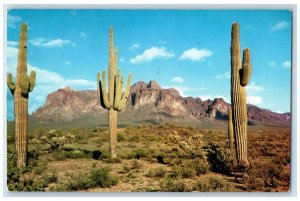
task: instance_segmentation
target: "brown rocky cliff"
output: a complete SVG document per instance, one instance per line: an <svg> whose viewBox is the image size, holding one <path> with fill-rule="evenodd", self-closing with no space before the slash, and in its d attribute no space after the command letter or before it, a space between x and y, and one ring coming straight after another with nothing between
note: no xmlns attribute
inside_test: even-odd
<svg viewBox="0 0 300 201"><path fill-rule="evenodd" d="M148 84L142 81L138 82L131 86L129 99L126 108L120 113L138 115L139 117L128 115L129 120L136 118L151 118L160 113L164 113L171 117L183 117L186 119L206 119L213 120L217 119L222 120L227 120L227 113L229 104L225 102L222 98L217 98L213 100L207 100L203 101L199 98L187 97L181 97L179 93L176 89L163 89L156 81L151 80ZM107 111L98 104L97 92L93 90L75 91L68 87L66 87L48 95L44 106L40 108L32 115L42 121L47 121L70 120L80 118L87 116L92 117L96 117ZM289 114L279 114L250 105L248 105L248 118L255 121L289 121ZM154 116L151 116L145 117L145 114L153 114Z"/></svg>

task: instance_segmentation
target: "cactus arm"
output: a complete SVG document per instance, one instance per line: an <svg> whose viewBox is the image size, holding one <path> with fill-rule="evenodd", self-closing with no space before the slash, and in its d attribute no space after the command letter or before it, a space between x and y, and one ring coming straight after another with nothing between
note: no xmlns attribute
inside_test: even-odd
<svg viewBox="0 0 300 201"><path fill-rule="evenodd" d="M121 71L120 73L120 68L118 68L116 78L115 95L113 108L116 110L117 110L120 103L121 98L122 94L121 82L120 77Z"/></svg>
<svg viewBox="0 0 300 201"><path fill-rule="evenodd" d="M251 73L251 67L250 54L250 50L251 49L248 48L244 49L243 54L243 58L242 67L240 75L240 81L242 86L246 86L248 83L250 79Z"/></svg>
<svg viewBox="0 0 300 201"><path fill-rule="evenodd" d="M31 71L29 81L29 92L32 92L35 86L36 82L36 72L35 71Z"/></svg>
<svg viewBox="0 0 300 201"><path fill-rule="evenodd" d="M29 91L30 79L28 75L24 73L25 74L21 75L20 86L21 90L21 94L24 96L27 96Z"/></svg>
<svg viewBox="0 0 300 201"><path fill-rule="evenodd" d="M120 104L118 108L118 111L121 111L126 105L128 98L130 90L130 84L132 77L132 76L133 75L129 74L126 86L126 88L122 96Z"/></svg>
<svg viewBox="0 0 300 201"><path fill-rule="evenodd" d="M100 91L100 86L101 74L99 71L97 74L97 91L98 99L98 103L101 104L100 96L101 92Z"/></svg>
<svg viewBox="0 0 300 201"><path fill-rule="evenodd" d="M13 81L13 75L10 73L8 73L7 76L7 84L12 94L13 95L14 95L15 87L15 83Z"/></svg>
<svg viewBox="0 0 300 201"><path fill-rule="evenodd" d="M111 105L109 101L108 100L107 90L106 85L106 73L104 69L102 72L101 88L102 95L101 98L103 99L103 103L101 100L103 106L106 106L103 108L110 109L111 107Z"/></svg>

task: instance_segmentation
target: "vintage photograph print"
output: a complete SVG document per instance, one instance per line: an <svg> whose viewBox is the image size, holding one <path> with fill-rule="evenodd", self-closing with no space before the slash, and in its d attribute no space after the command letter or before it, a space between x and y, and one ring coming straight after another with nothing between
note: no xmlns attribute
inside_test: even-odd
<svg viewBox="0 0 300 201"><path fill-rule="evenodd" d="M8 9L7 14L7 25L6 58L7 88L7 187L9 191L84 192L290 192L291 101L291 54L292 12L288 10L212 10L170 10L67 9Z"/></svg>

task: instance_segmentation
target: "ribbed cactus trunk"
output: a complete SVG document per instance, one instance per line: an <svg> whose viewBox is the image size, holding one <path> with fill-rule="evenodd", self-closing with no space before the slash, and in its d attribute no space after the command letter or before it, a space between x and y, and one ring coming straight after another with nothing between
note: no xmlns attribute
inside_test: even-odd
<svg viewBox="0 0 300 201"><path fill-rule="evenodd" d="M35 85L35 81L36 75L34 71L31 72L30 77L28 77L27 72L27 26L24 22L21 27L18 56L17 73L16 83L13 82L13 76L9 73L7 77L7 83L9 88L11 92L14 97L14 106L15 128L15 141L17 160L17 168L24 168L27 164L28 137L28 100L29 94L33 89Z"/></svg>
<svg viewBox="0 0 300 201"><path fill-rule="evenodd" d="M232 110L229 106L228 111L228 135L229 145L229 149L231 153L234 153L234 138L233 129L232 114Z"/></svg>
<svg viewBox="0 0 300 201"><path fill-rule="evenodd" d="M240 52L239 31L239 26L237 22L232 25L231 42L231 99L232 115L234 135L235 140L236 154L237 161L240 168L247 168L249 165L247 153L247 118L246 95L245 87L250 79L251 72L250 59L250 49L245 49L244 51L243 66L241 66Z"/></svg>
<svg viewBox="0 0 300 201"><path fill-rule="evenodd" d="M109 126L110 144L110 154L112 158L115 158L117 155L117 111L116 111L112 108L110 108L108 112Z"/></svg>
<svg viewBox="0 0 300 201"><path fill-rule="evenodd" d="M102 107L108 110L108 122L109 126L110 146L110 156L114 159L117 155L117 111L121 111L126 105L128 99L130 88L131 74L129 74L127 83L125 91L122 94L122 89L124 77L122 76L119 67L116 74L115 71L117 65L118 49L114 50L113 33L113 29L111 26L109 33L109 68L108 72L109 74L109 78L108 93L106 86L106 73L104 69L102 72L102 80L99 72L97 76L98 99Z"/></svg>

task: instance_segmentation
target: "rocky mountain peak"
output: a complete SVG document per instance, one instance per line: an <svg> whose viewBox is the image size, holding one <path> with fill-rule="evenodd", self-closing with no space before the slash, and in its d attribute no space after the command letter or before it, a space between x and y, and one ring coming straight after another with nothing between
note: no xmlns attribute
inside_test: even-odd
<svg viewBox="0 0 300 201"><path fill-rule="evenodd" d="M147 88L156 89L161 89L161 86L154 80L152 80L148 83Z"/></svg>

